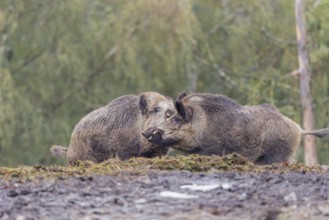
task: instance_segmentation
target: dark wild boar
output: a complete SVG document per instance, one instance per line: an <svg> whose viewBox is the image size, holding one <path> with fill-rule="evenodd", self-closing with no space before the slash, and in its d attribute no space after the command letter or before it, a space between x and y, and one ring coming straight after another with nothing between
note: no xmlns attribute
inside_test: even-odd
<svg viewBox="0 0 329 220"><path fill-rule="evenodd" d="M174 114L175 110L174 103L172 99L155 92L146 92L139 95L127 95L119 97L110 102L108 105L93 111L81 119L72 132L70 144L68 148L56 145L51 148L52 155L58 156L67 157L69 164L73 165L78 160L90 160L96 162L101 162L109 158L117 157L124 160L133 157L141 156L146 157L151 157L165 154L168 149L155 147L142 136L142 131L157 125Z"/></svg>
<svg viewBox="0 0 329 220"><path fill-rule="evenodd" d="M300 143L301 135L314 135L318 137L329 136L329 128L315 131L305 131L296 123L282 114L275 108L268 104L263 104L255 106L243 106L226 96L220 95L201 93L187 95L183 93L177 97L175 104L177 112L158 126L147 130L142 134L152 143L162 146L170 146L186 153L196 153L206 155L223 155L235 152L240 154L257 164L269 164L289 161L293 158Z"/></svg>

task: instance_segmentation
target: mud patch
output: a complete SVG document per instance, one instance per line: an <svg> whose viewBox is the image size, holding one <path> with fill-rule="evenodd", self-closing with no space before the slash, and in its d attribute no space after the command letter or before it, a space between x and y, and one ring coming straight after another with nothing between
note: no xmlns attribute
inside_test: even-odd
<svg viewBox="0 0 329 220"><path fill-rule="evenodd" d="M326 169L319 167L308 168L300 164L280 164L269 166L254 166L236 154L225 157L210 157L194 156L173 158L135 159L124 161L111 160L101 164L96 164L85 162L76 167L34 167L0 168L0 219L269 219L326 219L329 215L329 175Z"/></svg>
<svg viewBox="0 0 329 220"><path fill-rule="evenodd" d="M100 219L120 218L125 219L139 219L143 216L152 216L157 219L196 219L203 216L212 219L225 218L262 219L291 219L295 217L299 219L306 219L312 217L321 219L329 215L328 190L329 174L322 175L311 173L304 174L298 173L279 174L269 173L238 173L234 172L220 173L215 172L209 173L193 173L189 171L159 171L141 175L122 173L116 175L76 177L59 180L47 180L26 182L14 181L5 182L1 181L0 200L0 218L5 219L14 219L21 216L27 219ZM193 190L181 186L192 185L208 185L215 184L220 186L206 191L200 190ZM163 196L163 192L170 192L182 195L188 195L188 197ZM287 199L288 194L294 194L294 199Z"/></svg>

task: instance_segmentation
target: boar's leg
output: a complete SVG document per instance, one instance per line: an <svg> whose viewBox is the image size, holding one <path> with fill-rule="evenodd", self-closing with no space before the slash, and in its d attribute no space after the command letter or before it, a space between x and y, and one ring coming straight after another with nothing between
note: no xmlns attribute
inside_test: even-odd
<svg viewBox="0 0 329 220"><path fill-rule="evenodd" d="M277 142L272 144L268 144L266 148L266 152L255 161L255 164L271 164L276 163L289 162L291 159L294 153L294 147L290 144L287 142L283 140Z"/></svg>
<svg viewBox="0 0 329 220"><path fill-rule="evenodd" d="M129 137L127 137L123 136L125 137L124 139L120 139L120 141L118 141L116 148L116 155L119 159L124 160L130 159L130 158L139 156L139 152L141 151L141 146L138 138L133 138L129 140ZM123 134L126 135L128 134Z"/></svg>
<svg viewBox="0 0 329 220"><path fill-rule="evenodd" d="M91 157L85 160L91 160L96 162L97 163L103 162L104 161L115 156L115 152L113 148L114 147L109 146L109 145L106 138L98 137L93 137L87 140L88 152L88 157Z"/></svg>
<svg viewBox="0 0 329 220"><path fill-rule="evenodd" d="M261 165L265 165L269 163L266 163L267 159L266 161L265 155L260 156L259 159L258 157L254 163L254 164Z"/></svg>
<svg viewBox="0 0 329 220"><path fill-rule="evenodd" d="M142 157L151 158L159 156L163 156L163 155L167 154L168 150L169 147L156 145L153 145L149 147L148 148L146 151L141 152L140 156Z"/></svg>

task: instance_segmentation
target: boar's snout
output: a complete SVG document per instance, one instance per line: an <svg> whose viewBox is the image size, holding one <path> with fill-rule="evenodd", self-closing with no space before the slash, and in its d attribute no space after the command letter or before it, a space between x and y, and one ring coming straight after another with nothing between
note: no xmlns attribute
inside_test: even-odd
<svg viewBox="0 0 329 220"><path fill-rule="evenodd" d="M146 131L141 134L150 142L153 143L160 143L162 139L162 135L164 132L163 130L153 127L146 130Z"/></svg>

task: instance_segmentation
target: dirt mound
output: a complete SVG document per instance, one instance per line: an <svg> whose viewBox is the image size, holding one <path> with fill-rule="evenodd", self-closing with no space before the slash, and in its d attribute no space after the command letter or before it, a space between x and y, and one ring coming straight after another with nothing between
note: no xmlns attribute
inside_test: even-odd
<svg viewBox="0 0 329 220"><path fill-rule="evenodd" d="M202 156L198 155L154 158L153 159L135 158L125 161L112 159L99 164L88 162L80 162L76 167L64 166L22 166L15 168L0 167L0 219L325 219L329 214L329 207L328 203L329 191L327 186L329 175L326 168L318 167L307 167L299 163L286 163L267 166L255 166L239 155L233 154L222 157L216 156Z"/></svg>
<svg viewBox="0 0 329 220"><path fill-rule="evenodd" d="M77 166L20 166L16 168L12 168L0 167L0 178L5 179L18 178L22 180L30 180L44 178L52 179L57 178L63 179L69 177L74 177L90 175L113 175L122 172L141 174L154 170L184 170L194 172L234 171L239 172L253 172L257 173L270 172L278 173L297 172L306 173L310 172L321 173L327 172L327 170L320 167L321 166L307 167L300 163L287 163L259 166L253 164L238 154L232 154L221 157L219 156L207 156L195 155L171 157L168 156L149 159L147 158L134 158L124 161L116 159L111 159L99 164L88 161L78 163Z"/></svg>

